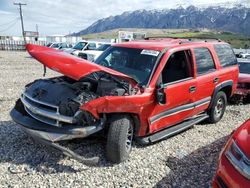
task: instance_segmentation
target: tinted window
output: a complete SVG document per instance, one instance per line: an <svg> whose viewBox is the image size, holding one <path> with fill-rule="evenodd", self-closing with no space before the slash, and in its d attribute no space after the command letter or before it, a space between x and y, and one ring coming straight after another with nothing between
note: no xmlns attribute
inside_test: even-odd
<svg viewBox="0 0 250 188"><path fill-rule="evenodd" d="M214 45L214 47L220 61L221 66L224 67L232 65L236 65L237 63L236 57L233 51L230 46L231 45L225 44L218 44Z"/></svg>
<svg viewBox="0 0 250 188"><path fill-rule="evenodd" d="M194 50L196 61L197 73L199 74L203 74L207 72L209 72L215 69L215 67L214 62L210 53L208 49L206 48L195 48Z"/></svg>

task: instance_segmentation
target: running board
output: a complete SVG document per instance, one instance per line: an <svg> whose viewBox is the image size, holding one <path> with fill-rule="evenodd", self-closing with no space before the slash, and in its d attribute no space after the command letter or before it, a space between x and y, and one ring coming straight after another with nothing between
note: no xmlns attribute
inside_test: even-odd
<svg viewBox="0 0 250 188"><path fill-rule="evenodd" d="M156 142L170 137L186 130L193 126L193 125L198 123L208 118L209 116L206 114L202 114L190 119L186 120L185 121L178 124L165 129L159 132L157 132L151 135L145 137L137 138L137 139L139 143L145 145L143 144L148 144Z"/></svg>

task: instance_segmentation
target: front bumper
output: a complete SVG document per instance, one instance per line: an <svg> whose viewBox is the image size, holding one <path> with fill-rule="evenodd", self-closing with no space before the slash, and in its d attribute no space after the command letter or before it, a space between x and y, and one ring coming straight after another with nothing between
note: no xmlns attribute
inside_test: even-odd
<svg viewBox="0 0 250 188"><path fill-rule="evenodd" d="M105 121L103 120L97 121L94 125L90 126L81 127L74 125L66 125L62 127L58 127L46 124L34 119L27 114L24 113L26 112L21 110L16 106L10 113L10 115L15 122L18 123L25 132L36 140L42 143L53 147L62 152L66 155L75 159L85 164L90 165L94 165L99 162L99 157L85 158L79 155L73 151L65 147L58 144L58 141L66 140L70 140L76 138L83 138L95 133L103 129Z"/></svg>
<svg viewBox="0 0 250 188"><path fill-rule="evenodd" d="M95 124L91 126L87 126L83 127L71 125L66 125L63 127L58 127L46 124L39 121L27 115L25 115L20 112L14 108L11 112L10 114L13 120L20 125L22 129L30 135L35 138L46 140L51 142L55 142L65 140L70 140L76 138L83 138L95 133L103 129L104 121L100 120Z"/></svg>

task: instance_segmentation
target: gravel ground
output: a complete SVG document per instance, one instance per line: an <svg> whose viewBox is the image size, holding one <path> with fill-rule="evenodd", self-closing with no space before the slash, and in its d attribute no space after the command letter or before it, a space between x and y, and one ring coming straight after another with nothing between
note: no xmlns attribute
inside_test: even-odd
<svg viewBox="0 0 250 188"><path fill-rule="evenodd" d="M216 124L200 124L189 130L171 138L146 147L142 147L135 144L129 160L121 164L115 165L108 162L105 158L105 140L96 138L65 142L66 146L73 149L84 156L99 156L101 160L97 166L93 167L89 167L65 156L53 149L37 143L27 136L10 118L9 112L22 91L25 84L42 77L43 71L42 65L31 59L27 53L21 52L8 52L0 51L0 114L0 187L110 187L210 187L216 168L218 155L232 130L236 128L249 118L250 110L250 105L238 106L228 106L226 113L222 120ZM48 69L47 77L57 75Z"/></svg>

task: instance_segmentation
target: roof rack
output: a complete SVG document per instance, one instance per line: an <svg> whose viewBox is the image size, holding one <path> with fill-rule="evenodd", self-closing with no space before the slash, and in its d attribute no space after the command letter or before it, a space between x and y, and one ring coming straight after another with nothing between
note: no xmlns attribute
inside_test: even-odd
<svg viewBox="0 0 250 188"><path fill-rule="evenodd" d="M209 40L218 40L216 41L221 42L222 40L218 38L212 37L179 37L163 36L154 36L150 37L146 37L145 40L156 39L162 39L166 38L177 39L187 39L188 41L192 41L192 39L204 39L206 43L208 39Z"/></svg>

